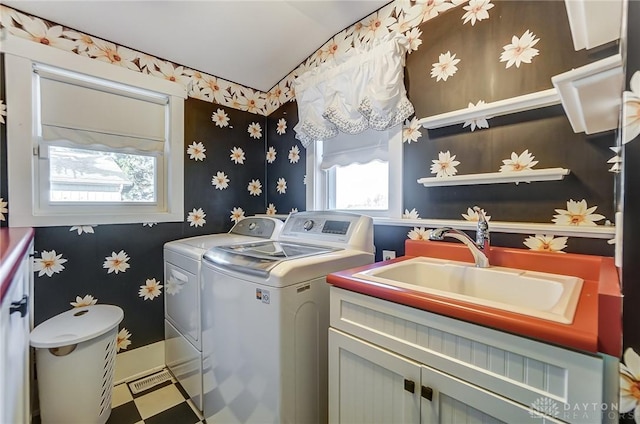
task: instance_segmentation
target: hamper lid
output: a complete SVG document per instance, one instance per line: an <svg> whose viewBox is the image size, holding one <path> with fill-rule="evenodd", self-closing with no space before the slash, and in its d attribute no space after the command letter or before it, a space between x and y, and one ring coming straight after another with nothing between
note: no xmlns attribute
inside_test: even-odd
<svg viewBox="0 0 640 424"><path fill-rule="evenodd" d="M122 309L113 305L93 305L84 307L75 308L55 316L36 326L30 335L30 345L36 348L52 348L75 344L97 337L111 330L121 322L124 316Z"/></svg>

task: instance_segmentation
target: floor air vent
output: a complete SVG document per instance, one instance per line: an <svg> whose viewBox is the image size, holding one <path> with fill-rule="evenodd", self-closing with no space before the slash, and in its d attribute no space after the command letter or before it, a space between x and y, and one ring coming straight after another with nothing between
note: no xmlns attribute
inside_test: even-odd
<svg viewBox="0 0 640 424"><path fill-rule="evenodd" d="M144 391L149 389L157 385L171 380L171 374L166 370L157 373L133 382L128 384L133 394L137 394Z"/></svg>

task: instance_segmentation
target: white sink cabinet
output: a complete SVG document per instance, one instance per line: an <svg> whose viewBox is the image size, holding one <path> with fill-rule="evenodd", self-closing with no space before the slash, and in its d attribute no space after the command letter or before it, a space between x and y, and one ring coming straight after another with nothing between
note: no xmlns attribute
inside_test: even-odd
<svg viewBox="0 0 640 424"><path fill-rule="evenodd" d="M594 355L563 348L332 286L329 339L329 423L457 423L588 423L617 422L618 417L615 381L617 377L617 359L604 355Z"/></svg>

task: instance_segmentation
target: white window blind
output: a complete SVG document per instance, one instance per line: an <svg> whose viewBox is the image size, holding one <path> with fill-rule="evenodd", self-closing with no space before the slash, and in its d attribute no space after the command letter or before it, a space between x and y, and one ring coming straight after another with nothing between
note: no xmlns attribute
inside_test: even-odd
<svg viewBox="0 0 640 424"><path fill-rule="evenodd" d="M339 134L335 137L323 142L323 148L322 159L320 167L323 170L327 170L335 166L345 166L356 163L362 164L370 162L374 160L388 161L388 141L390 137L388 130L380 131L369 129L361 133L353 135Z"/></svg>
<svg viewBox="0 0 640 424"><path fill-rule="evenodd" d="M41 134L43 141L57 145L100 148L126 152L148 152L163 153L166 139L167 117L166 107L169 97L115 83L40 65L35 65L34 70L38 78L39 90Z"/></svg>

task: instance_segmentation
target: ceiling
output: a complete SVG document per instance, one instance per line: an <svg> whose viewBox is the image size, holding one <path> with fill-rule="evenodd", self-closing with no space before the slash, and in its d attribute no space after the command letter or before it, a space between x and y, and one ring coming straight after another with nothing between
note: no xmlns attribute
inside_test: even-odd
<svg viewBox="0 0 640 424"><path fill-rule="evenodd" d="M267 0L131 1L109 0L75 1L58 1L6 0L5 5L93 36L252 88L265 92L270 89L337 33L362 19L389 2L389 0Z"/></svg>

